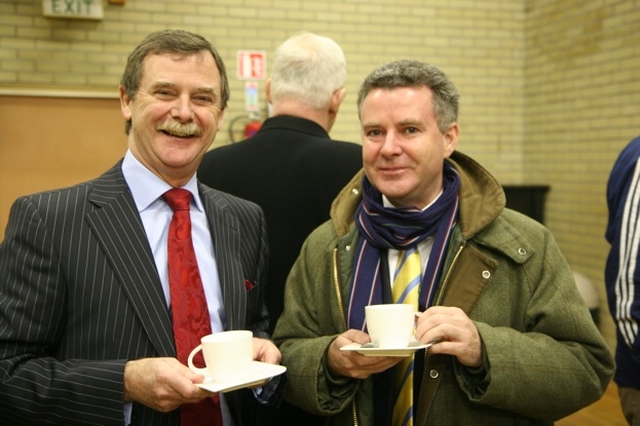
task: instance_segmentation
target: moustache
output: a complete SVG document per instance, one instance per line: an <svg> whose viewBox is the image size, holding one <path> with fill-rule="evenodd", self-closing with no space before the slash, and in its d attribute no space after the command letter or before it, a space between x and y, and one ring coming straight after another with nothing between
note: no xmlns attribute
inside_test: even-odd
<svg viewBox="0 0 640 426"><path fill-rule="evenodd" d="M162 131L174 136L183 137L191 137L195 136L197 137L202 136L203 132L202 128L198 124L191 122L186 123L182 123L175 121L171 120L163 123L158 126L156 130Z"/></svg>

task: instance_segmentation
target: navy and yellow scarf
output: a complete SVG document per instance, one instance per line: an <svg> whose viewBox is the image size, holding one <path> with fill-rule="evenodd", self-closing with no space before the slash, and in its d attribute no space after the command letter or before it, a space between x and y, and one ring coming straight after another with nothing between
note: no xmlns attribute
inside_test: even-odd
<svg viewBox="0 0 640 426"><path fill-rule="evenodd" d="M354 261L353 278L350 296L346 314L349 328L365 330L364 306L382 303L381 251L391 249L403 250L416 245L430 236L434 236L434 242L421 283L419 304L424 307L429 306L432 300L436 283L439 277L450 234L456 222L458 207L459 174L450 164L445 162L443 177L443 192L439 198L424 211L415 207L387 208L382 203L382 194L372 186L366 176L363 177L363 199L357 208L355 220L360 236Z"/></svg>

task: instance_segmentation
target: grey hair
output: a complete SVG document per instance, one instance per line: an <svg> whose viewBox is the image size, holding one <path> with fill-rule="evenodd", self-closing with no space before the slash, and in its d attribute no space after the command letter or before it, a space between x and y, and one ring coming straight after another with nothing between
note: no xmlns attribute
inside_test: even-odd
<svg viewBox="0 0 640 426"><path fill-rule="evenodd" d="M288 39L276 49L272 66L271 81L271 96L274 103L285 100L293 100L301 102L315 109L321 109L328 105L334 92L345 87L346 80L346 60L342 49L333 39L308 32L301 32Z"/></svg>
<svg viewBox="0 0 640 426"><path fill-rule="evenodd" d="M417 87L426 86L433 92L433 110L440 132L445 133L451 124L457 121L459 102L459 96L456 88L447 76L435 66L415 60L403 59L385 64L377 68L365 78L359 89L357 103L359 117L363 102L369 93L375 89L393 89L401 87Z"/></svg>

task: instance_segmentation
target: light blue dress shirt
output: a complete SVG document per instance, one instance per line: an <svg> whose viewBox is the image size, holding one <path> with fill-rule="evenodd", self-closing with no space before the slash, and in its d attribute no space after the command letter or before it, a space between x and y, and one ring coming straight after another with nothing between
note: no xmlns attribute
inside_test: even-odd
<svg viewBox="0 0 640 426"><path fill-rule="evenodd" d="M156 264L168 308L170 305L170 294L168 274L167 239L169 227L173 212L169 205L161 198L164 193L173 187L154 174L137 160L128 149L122 164L122 171L127 184L131 191L142 220ZM182 188L189 190L193 196L190 212L192 224L192 235L195 252L211 320L211 328L213 333L223 331L226 324L223 301L212 239L205 211L198 192L196 175ZM234 425L222 392L220 398L224 425ZM125 407L125 424L130 424L132 403L127 403Z"/></svg>

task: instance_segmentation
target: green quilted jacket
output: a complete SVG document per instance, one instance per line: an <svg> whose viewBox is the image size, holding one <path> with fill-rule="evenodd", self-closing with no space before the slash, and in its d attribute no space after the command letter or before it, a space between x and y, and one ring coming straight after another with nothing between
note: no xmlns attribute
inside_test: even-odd
<svg viewBox="0 0 640 426"><path fill-rule="evenodd" d="M468 385L461 372L464 368L453 357L445 355L426 355L424 372L413 424L447 426L548 425L598 400L606 389L614 369L612 356L577 289L570 267L547 229L532 219L506 208L504 193L497 181L482 167L465 155L455 152L449 160L460 173L459 218L450 243L434 304L461 307L477 325L484 345L487 375L482 391ZM346 330L345 303L350 292L353 258L359 236L353 221L355 209L360 201L361 173L347 185L333 203L330 221L320 226L308 237L286 283L284 311L277 324L273 337L283 354L283 364L287 366L288 383L284 398L310 412L325 416L327 425L374 425L372 379L332 379L326 370L324 354L331 341Z"/></svg>

